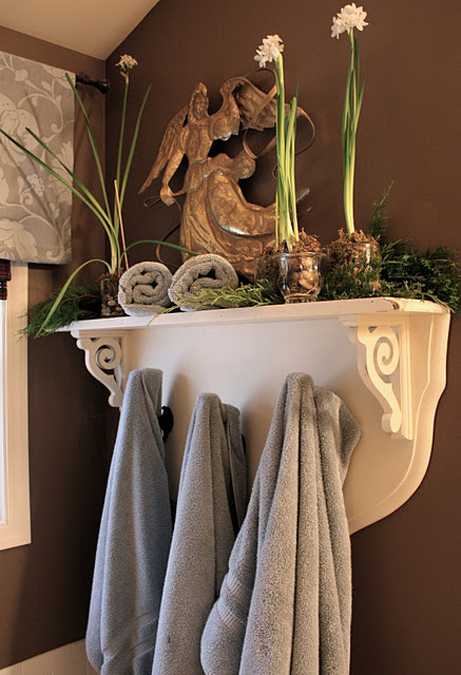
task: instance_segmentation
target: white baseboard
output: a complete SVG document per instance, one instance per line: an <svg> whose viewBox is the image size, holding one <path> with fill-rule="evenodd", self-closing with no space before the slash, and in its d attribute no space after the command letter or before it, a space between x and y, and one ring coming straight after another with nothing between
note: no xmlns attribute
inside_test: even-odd
<svg viewBox="0 0 461 675"><path fill-rule="evenodd" d="M0 670L0 675L95 675L95 671L90 666L87 662L84 645L84 641L72 643L22 662L4 669Z"/></svg>

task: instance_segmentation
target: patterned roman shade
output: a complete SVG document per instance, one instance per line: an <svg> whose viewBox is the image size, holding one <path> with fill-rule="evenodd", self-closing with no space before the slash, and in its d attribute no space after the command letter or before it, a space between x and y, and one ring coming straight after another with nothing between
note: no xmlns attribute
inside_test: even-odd
<svg viewBox="0 0 461 675"><path fill-rule="evenodd" d="M71 256L71 221L72 195L63 185L35 163L3 136L0 142L0 258L17 261L56 264L67 262ZM69 176L56 159L52 158L27 132L28 127L44 141L64 164L73 172L74 156L74 123L75 113L73 92L62 70L12 55L0 51L0 127L39 157L47 162L69 182Z"/></svg>

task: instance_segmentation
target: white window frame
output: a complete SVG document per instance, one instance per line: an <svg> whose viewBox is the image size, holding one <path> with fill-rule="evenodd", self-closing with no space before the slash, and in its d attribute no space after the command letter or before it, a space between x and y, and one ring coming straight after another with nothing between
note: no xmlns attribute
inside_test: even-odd
<svg viewBox="0 0 461 675"><path fill-rule="evenodd" d="M28 421L27 338L20 334L27 320L28 298L28 265L11 264L12 278L8 285L8 298L6 302L6 315L4 340L5 350L4 380L0 384L4 396L0 395L1 414L3 422L0 426L0 463L0 497L2 501L0 511L0 550L30 544L31 536L29 482Z"/></svg>

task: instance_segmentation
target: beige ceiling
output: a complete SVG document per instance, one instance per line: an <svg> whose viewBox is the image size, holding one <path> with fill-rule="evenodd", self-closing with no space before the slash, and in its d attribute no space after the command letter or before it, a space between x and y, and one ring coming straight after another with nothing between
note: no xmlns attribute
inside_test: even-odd
<svg viewBox="0 0 461 675"><path fill-rule="evenodd" d="M105 59L136 26L159 0L14 0L10 2L2 2L0 22L3 26L100 59Z"/></svg>

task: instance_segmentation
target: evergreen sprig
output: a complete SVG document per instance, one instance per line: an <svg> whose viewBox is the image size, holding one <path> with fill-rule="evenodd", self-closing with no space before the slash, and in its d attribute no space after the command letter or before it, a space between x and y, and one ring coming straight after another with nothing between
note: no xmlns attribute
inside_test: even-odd
<svg viewBox="0 0 461 675"><path fill-rule="evenodd" d="M28 335L35 338L50 334L55 332L61 328L70 325L73 321L96 318L100 317L101 307L101 298L99 286L81 286L71 285L67 290L55 312L52 315L50 321L46 324L46 328L43 331L43 323L55 301L57 294L42 302L37 304L30 309L29 314L29 320L24 332Z"/></svg>
<svg viewBox="0 0 461 675"><path fill-rule="evenodd" d="M383 296L429 300L445 306L455 313L461 311L461 268L456 252L446 247L439 247L421 253L408 241L385 241L381 239L380 286L373 285L378 273L374 266L358 271L355 265L335 266L326 272L324 286L318 300L336 300L354 298Z"/></svg>
<svg viewBox="0 0 461 675"><path fill-rule="evenodd" d="M269 281L264 280L255 283L242 285L235 289L227 287L218 289L214 288L204 288L195 293L184 298L184 304L191 308L195 310L225 308L230 308L247 307L280 304L283 300L280 294ZM179 300L179 305L183 304Z"/></svg>
<svg viewBox="0 0 461 675"><path fill-rule="evenodd" d="M381 276L383 287L383 294L399 297L410 297L431 300L447 306L455 313L461 310L461 268L456 252L446 247L440 247L420 253L410 242L400 241L382 242L382 267Z"/></svg>

